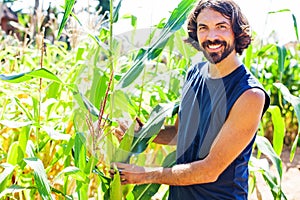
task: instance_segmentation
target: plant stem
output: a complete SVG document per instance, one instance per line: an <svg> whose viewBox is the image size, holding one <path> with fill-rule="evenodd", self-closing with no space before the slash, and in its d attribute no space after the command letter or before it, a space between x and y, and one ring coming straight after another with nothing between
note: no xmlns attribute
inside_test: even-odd
<svg viewBox="0 0 300 200"><path fill-rule="evenodd" d="M114 69L113 54L113 1L111 0L110 3L110 16L109 14L110 19L110 23L109 42L109 53L108 57L109 63L110 73L110 77L106 91L103 101L100 102L100 108L98 117L97 126L96 132L93 133L93 151L97 150L96 149L97 142L102 139L104 134L105 122L102 125L102 121L108 97L110 91L113 86ZM110 108L110 112L112 115L112 105Z"/></svg>
<svg viewBox="0 0 300 200"><path fill-rule="evenodd" d="M42 96L42 83L43 81L41 77L39 80L39 92L38 109L38 114L37 118L38 126L36 130L37 146L37 152L39 152L39 141L38 143L39 139L40 125L41 107L43 106L41 106ZM43 27L42 33L40 33L43 37L42 36L41 47L41 53L40 64L40 68L43 68L44 51L44 29Z"/></svg>
<svg viewBox="0 0 300 200"><path fill-rule="evenodd" d="M114 48L113 43L113 29L114 17L114 13L113 0L110 0L110 11L109 20L110 24L109 39L109 59L110 75L109 86L108 91L113 91L114 89L114 59L113 52ZM111 97L110 100L110 110L109 115L112 116L113 116L113 97Z"/></svg>

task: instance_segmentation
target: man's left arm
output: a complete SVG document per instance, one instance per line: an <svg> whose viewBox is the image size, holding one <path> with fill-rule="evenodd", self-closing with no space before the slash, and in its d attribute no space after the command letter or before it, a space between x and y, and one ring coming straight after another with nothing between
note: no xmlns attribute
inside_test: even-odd
<svg viewBox="0 0 300 200"><path fill-rule="evenodd" d="M120 175L121 173L122 184L136 184L155 183L171 185L188 185L215 182L219 176L234 160L244 149L250 142L253 138L258 128L262 115L265 99L265 93L260 89L256 88L252 88L243 93L236 102L230 112L228 117L214 142L208 155L205 159L186 164L182 164L176 165L170 168L164 168L160 167L156 168L147 168L134 165L119 163L115 163L117 167L121 170Z"/></svg>

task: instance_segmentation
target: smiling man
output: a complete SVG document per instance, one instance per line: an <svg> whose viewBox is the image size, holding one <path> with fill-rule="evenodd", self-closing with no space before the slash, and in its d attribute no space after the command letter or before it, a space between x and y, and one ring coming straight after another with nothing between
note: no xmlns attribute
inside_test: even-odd
<svg viewBox="0 0 300 200"><path fill-rule="evenodd" d="M262 116L269 106L269 97L256 79L245 67L239 59L238 54L242 54L243 50L247 48L251 41L250 28L247 20L236 3L230 0L201 0L190 15L188 23L189 42L203 53L209 62L198 63L189 70L182 93L182 97L177 120L174 126L167 127L159 133L154 142L162 144L177 144L177 156L176 165L170 168L147 168L129 164L115 163L121 171L122 184L134 184L157 183L170 185L169 199L248 199L248 163L258 127Z"/></svg>

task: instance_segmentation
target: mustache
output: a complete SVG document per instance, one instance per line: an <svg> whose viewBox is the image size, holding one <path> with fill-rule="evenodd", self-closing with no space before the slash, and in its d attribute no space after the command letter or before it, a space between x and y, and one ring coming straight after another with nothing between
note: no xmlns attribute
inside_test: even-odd
<svg viewBox="0 0 300 200"><path fill-rule="evenodd" d="M224 41L218 40L218 39L213 41L207 40L203 42L202 43L202 47L206 48L207 47L210 45L219 45L220 44L226 46L226 42Z"/></svg>

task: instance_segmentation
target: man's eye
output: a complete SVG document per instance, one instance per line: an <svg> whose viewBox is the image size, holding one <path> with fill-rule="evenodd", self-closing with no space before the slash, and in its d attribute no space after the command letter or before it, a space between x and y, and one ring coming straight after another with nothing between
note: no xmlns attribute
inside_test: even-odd
<svg viewBox="0 0 300 200"><path fill-rule="evenodd" d="M202 26L200 27L198 27L199 32L200 31L204 31L206 28Z"/></svg>
<svg viewBox="0 0 300 200"><path fill-rule="evenodd" d="M223 25L219 25L219 29L224 30L228 29L227 28L227 26Z"/></svg>

